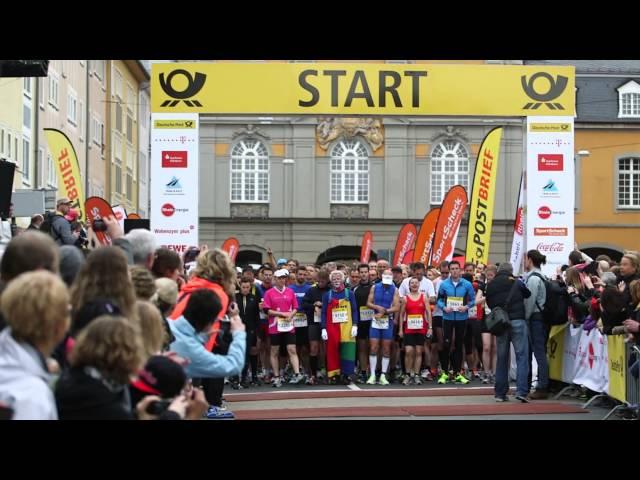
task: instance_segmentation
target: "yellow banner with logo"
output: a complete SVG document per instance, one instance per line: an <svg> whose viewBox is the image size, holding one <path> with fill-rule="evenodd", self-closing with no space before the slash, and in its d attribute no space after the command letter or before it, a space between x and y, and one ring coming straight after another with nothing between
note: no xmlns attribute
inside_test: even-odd
<svg viewBox="0 0 640 480"><path fill-rule="evenodd" d="M575 115L575 66L460 65L324 63L157 63L152 65L151 90L152 112L181 112L225 114L338 115L463 115L481 116Z"/></svg>
<svg viewBox="0 0 640 480"><path fill-rule="evenodd" d="M467 262L488 264L489 251L491 235L499 158L500 146L503 128L496 128L489 132L482 144L477 157L469 214L469 222L465 258Z"/></svg>
<svg viewBox="0 0 640 480"><path fill-rule="evenodd" d="M562 381L563 377L564 338L565 334L566 324L560 325L551 326L548 343L547 354L549 366L549 378Z"/></svg>
<svg viewBox="0 0 640 480"><path fill-rule="evenodd" d="M68 137L62 132L56 129L45 128L44 130L53 161L56 167L58 182L58 197L68 197L73 203L73 208L79 212L78 221L84 221L85 217L84 207L85 201L79 164L77 156L72 144Z"/></svg>
<svg viewBox="0 0 640 480"><path fill-rule="evenodd" d="M607 337L608 343L608 353L609 381L609 389L608 394L612 397L622 402L626 402L626 365L624 336L620 335L611 335Z"/></svg>

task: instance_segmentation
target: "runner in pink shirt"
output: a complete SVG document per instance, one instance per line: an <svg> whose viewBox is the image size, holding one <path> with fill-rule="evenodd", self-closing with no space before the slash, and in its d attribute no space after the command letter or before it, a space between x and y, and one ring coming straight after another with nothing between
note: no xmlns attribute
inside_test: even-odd
<svg viewBox="0 0 640 480"><path fill-rule="evenodd" d="M282 387L283 379L276 375L279 373L278 357L280 345L286 345L289 358L295 374L288 383L297 384L303 380L299 367L299 360L297 355L295 330L293 319L298 307L297 299L292 289L286 287L286 281L290 273L285 269L281 269L274 272L275 286L265 293L263 307L268 315L268 332L270 336L271 344L270 357L274 375L273 386L277 388Z"/></svg>

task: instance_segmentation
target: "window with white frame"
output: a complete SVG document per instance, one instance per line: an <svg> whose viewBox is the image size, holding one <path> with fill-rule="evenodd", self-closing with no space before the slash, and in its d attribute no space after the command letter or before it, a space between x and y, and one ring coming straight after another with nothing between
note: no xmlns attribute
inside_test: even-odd
<svg viewBox="0 0 640 480"><path fill-rule="evenodd" d="M96 76L96 77L100 78L101 84L105 77L105 61L103 60L94 60L92 64L93 66L93 70Z"/></svg>
<svg viewBox="0 0 640 480"><path fill-rule="evenodd" d="M148 99L146 95L142 94L140 96L140 102L139 121L142 128L148 128L148 110L149 112L148 103Z"/></svg>
<svg viewBox="0 0 640 480"><path fill-rule="evenodd" d="M49 70L49 86L48 90L49 90L48 102L54 109L58 110L59 106L59 79L57 74Z"/></svg>
<svg viewBox="0 0 640 480"><path fill-rule="evenodd" d="M123 115L123 111L121 102L118 100L116 100L115 111L115 117L116 131L117 131L121 133L123 130L123 120L122 122Z"/></svg>
<svg viewBox="0 0 640 480"><path fill-rule="evenodd" d="M71 89L68 93L67 116L68 122L77 127L78 120L77 111L78 101L75 93Z"/></svg>
<svg viewBox="0 0 640 480"><path fill-rule="evenodd" d="M37 79L37 87L38 91L39 105L42 110L44 110L45 106L44 93L44 78L41 77Z"/></svg>
<svg viewBox="0 0 640 480"><path fill-rule="evenodd" d="M23 127L28 130L31 130L31 113L32 111L30 103L32 101L24 99L26 100L23 104Z"/></svg>
<svg viewBox="0 0 640 480"><path fill-rule="evenodd" d="M368 203L369 197L369 168L368 151L361 141L357 140L341 140L332 148L331 155L331 203Z"/></svg>
<svg viewBox="0 0 640 480"><path fill-rule="evenodd" d="M468 190L469 167L469 153L465 146L457 140L447 140L436 145L431 154L431 204L441 204L448 190L455 185L461 185Z"/></svg>
<svg viewBox="0 0 640 480"><path fill-rule="evenodd" d="M122 168L121 164L117 161L116 160L115 169L115 191L118 195L122 193Z"/></svg>
<svg viewBox="0 0 640 480"><path fill-rule="evenodd" d="M140 184L146 184L147 161L147 158L145 153L141 151L139 153L138 176Z"/></svg>
<svg viewBox="0 0 640 480"><path fill-rule="evenodd" d="M22 164L23 182L30 183L30 142L27 138L23 138L22 145L23 150L22 155Z"/></svg>
<svg viewBox="0 0 640 480"><path fill-rule="evenodd" d="M126 197L130 202L133 198L133 175L131 170L127 169L126 174Z"/></svg>
<svg viewBox="0 0 640 480"><path fill-rule="evenodd" d="M117 133L115 133L113 137L114 140L113 145L113 150L114 158L121 161L123 157L122 152L122 140L121 136Z"/></svg>
<svg viewBox="0 0 640 480"><path fill-rule="evenodd" d="M117 98L121 101L125 100L124 99L123 94L123 79L122 75L118 69L114 67L114 92L113 92Z"/></svg>
<svg viewBox="0 0 640 480"><path fill-rule="evenodd" d="M618 160L618 208L640 208L640 157L630 157L626 158L622 158Z"/></svg>
<svg viewBox="0 0 640 480"><path fill-rule="evenodd" d="M23 93L25 97L30 98L31 98L32 94L32 78L27 78L27 77L23 79Z"/></svg>
<svg viewBox="0 0 640 480"><path fill-rule="evenodd" d="M84 104L82 100L80 100L79 103L78 108L79 130L79 138L80 142L84 142L85 126L85 119Z"/></svg>
<svg viewBox="0 0 640 480"><path fill-rule="evenodd" d="M640 118L640 84L634 81L631 81L618 88L619 96L619 118Z"/></svg>
<svg viewBox="0 0 640 480"><path fill-rule="evenodd" d="M131 116L134 116L135 108L137 101L136 95L134 89L131 85L127 83L127 96L126 101L127 109Z"/></svg>
<svg viewBox="0 0 640 480"><path fill-rule="evenodd" d="M260 141L251 139L245 139L234 146L231 153L231 202L269 202L269 156L265 147Z"/></svg>
<svg viewBox="0 0 640 480"><path fill-rule="evenodd" d="M133 118L130 114L130 112L127 112L126 131L126 136L127 140L131 145L133 142Z"/></svg>
<svg viewBox="0 0 640 480"><path fill-rule="evenodd" d="M42 177L42 173L44 169L43 161L44 157L44 152L43 148L39 148L38 150L37 167L36 169L39 173L40 171L39 178L36 178L36 183L38 183L34 186L37 188L44 182L41 181Z"/></svg>
<svg viewBox="0 0 640 480"><path fill-rule="evenodd" d="M97 117L92 117L92 128L93 132L92 137L93 143L100 147L102 146L103 132L103 125Z"/></svg>
<svg viewBox="0 0 640 480"><path fill-rule="evenodd" d="M53 187L57 187L57 176L53 162L53 160L51 154L47 154L47 169L48 175L47 182L49 186Z"/></svg>

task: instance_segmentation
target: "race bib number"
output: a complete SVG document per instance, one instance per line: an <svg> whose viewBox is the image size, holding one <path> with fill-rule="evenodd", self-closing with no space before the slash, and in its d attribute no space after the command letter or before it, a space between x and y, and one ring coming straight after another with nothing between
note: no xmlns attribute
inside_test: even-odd
<svg viewBox="0 0 640 480"><path fill-rule="evenodd" d="M415 330L422 329L423 327L423 319L422 315L408 315L407 322L407 329L411 330Z"/></svg>
<svg viewBox="0 0 640 480"><path fill-rule="evenodd" d="M321 323L321 314L318 312L314 312L314 323Z"/></svg>
<svg viewBox="0 0 640 480"><path fill-rule="evenodd" d="M388 329L389 325L389 315L385 315L380 318L379 319L374 317L372 321L372 327L376 329Z"/></svg>
<svg viewBox="0 0 640 480"><path fill-rule="evenodd" d="M309 326L308 325L307 318L306 314L298 312L294 317L294 325L296 328L300 327L300 328Z"/></svg>
<svg viewBox="0 0 640 480"><path fill-rule="evenodd" d="M335 323L344 323L348 321L348 313L347 309L343 307L344 308L334 308L332 311L332 322Z"/></svg>
<svg viewBox="0 0 640 480"><path fill-rule="evenodd" d="M365 307L360 307L359 311L360 313L360 321L370 321L372 320L374 316L374 312L372 309Z"/></svg>
<svg viewBox="0 0 640 480"><path fill-rule="evenodd" d="M278 318L277 323L277 331L280 332L288 332L290 331L294 328L293 321L294 320L290 319Z"/></svg>
<svg viewBox="0 0 640 480"><path fill-rule="evenodd" d="M447 301L446 306L455 310L457 310L461 307L463 306L463 298L461 297L447 297Z"/></svg>

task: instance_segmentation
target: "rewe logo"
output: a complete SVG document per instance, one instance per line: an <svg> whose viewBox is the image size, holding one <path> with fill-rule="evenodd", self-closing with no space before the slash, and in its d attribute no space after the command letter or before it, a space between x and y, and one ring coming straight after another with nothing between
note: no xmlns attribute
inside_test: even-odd
<svg viewBox="0 0 640 480"><path fill-rule="evenodd" d="M528 80L524 74L521 78L522 87L526 95L536 102L529 102L522 108L526 110L531 109L536 110L543 104L547 106L550 110L564 110L564 108L559 102L552 103L551 101L559 97L564 91L568 84L568 78L563 76L559 75L554 79L552 75L546 72L538 72L530 76ZM545 78L548 82L548 89L542 93L536 90L534 84L538 78Z"/></svg>
<svg viewBox="0 0 640 480"><path fill-rule="evenodd" d="M552 213L550 208L546 206L541 206L538 210L538 216L542 219L548 219L551 215Z"/></svg>
<svg viewBox="0 0 640 480"><path fill-rule="evenodd" d="M175 208L172 204L168 203L167 203L163 205L162 204L161 211L163 215L168 217L172 216L175 212Z"/></svg>
<svg viewBox="0 0 640 480"><path fill-rule="evenodd" d="M202 105L197 99L189 99L199 93L206 81L206 75L197 71L193 77L191 73L183 69L178 69L173 71L165 78L163 72L159 76L160 86L166 95L177 100L165 100L160 107L176 107L182 100L188 107L202 107ZM173 86L173 81L176 75L184 76L187 81L187 85L185 89L181 91L176 90Z"/></svg>

